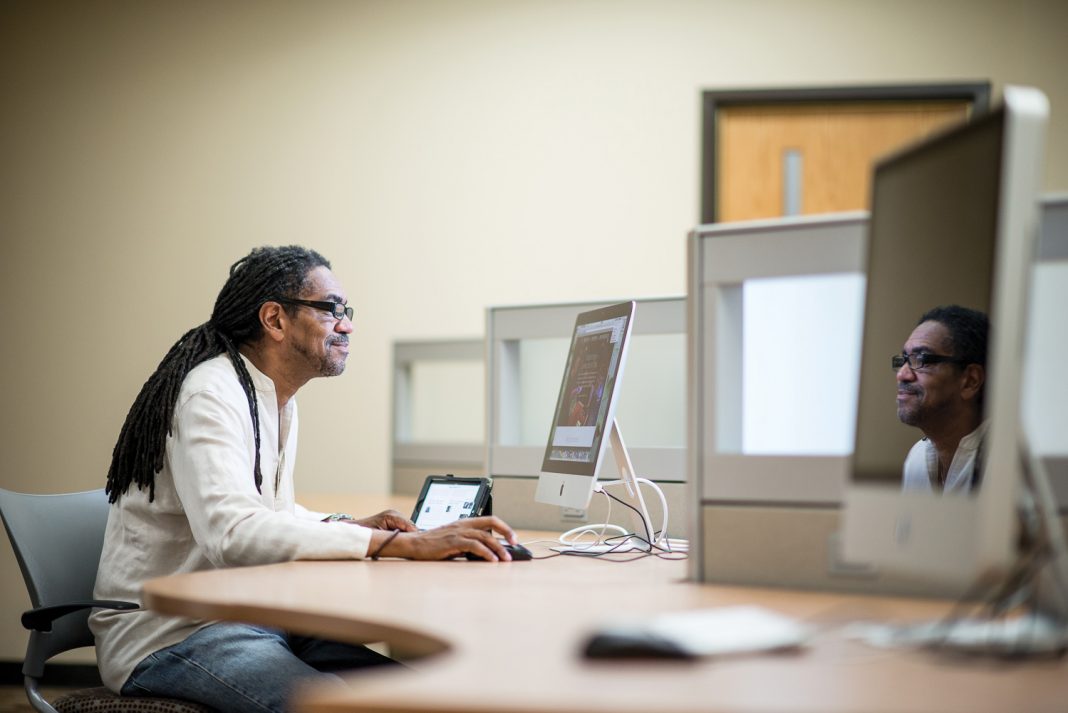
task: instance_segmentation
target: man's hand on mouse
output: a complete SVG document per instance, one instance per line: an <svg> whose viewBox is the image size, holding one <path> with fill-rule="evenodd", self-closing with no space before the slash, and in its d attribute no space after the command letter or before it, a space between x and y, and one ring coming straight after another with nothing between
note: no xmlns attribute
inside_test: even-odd
<svg viewBox="0 0 1068 713"><path fill-rule="evenodd" d="M374 551L388 538L393 536L378 555L382 557L397 557L422 560L442 560L470 553L488 561L511 561L512 557L498 539L498 534L510 544L517 545L516 533L504 522L493 515L458 520L453 523L421 532L403 531L396 535L387 531L374 532L369 551Z"/></svg>

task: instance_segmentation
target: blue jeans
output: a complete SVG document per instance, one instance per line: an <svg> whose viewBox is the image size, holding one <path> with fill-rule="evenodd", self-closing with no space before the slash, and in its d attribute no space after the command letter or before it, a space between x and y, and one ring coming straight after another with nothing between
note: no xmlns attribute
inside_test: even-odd
<svg viewBox="0 0 1068 713"><path fill-rule="evenodd" d="M153 653L140 662L121 690L123 696L157 696L195 701L227 713L263 713L267 711L282 713L295 684L300 680L315 676L333 676L333 672L380 665L396 665L395 661L362 646L292 635L276 629L234 623L217 623L201 629L180 643Z"/></svg>

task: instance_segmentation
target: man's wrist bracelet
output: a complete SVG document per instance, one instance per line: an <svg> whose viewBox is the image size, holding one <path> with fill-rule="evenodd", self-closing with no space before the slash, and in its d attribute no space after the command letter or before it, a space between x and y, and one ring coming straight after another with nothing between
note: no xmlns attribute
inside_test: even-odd
<svg viewBox="0 0 1068 713"><path fill-rule="evenodd" d="M391 533L374 551L369 558L372 560L378 560L380 555L385 548L400 532L400 530L394 529Z"/></svg>
<svg viewBox="0 0 1068 713"><path fill-rule="evenodd" d="M325 518L321 521L324 522L351 521L355 519L350 515L343 513L332 513Z"/></svg>

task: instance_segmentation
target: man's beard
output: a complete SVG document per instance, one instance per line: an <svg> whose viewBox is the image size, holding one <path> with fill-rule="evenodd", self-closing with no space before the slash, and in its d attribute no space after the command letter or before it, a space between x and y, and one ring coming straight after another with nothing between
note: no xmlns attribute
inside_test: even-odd
<svg viewBox="0 0 1068 713"><path fill-rule="evenodd" d="M899 420L906 425L913 426L917 426L922 419L922 413L923 409L922 400L924 393L921 387L906 386L898 389L898 393L906 393L911 395L912 397L910 406L898 406L897 413Z"/></svg>
<svg viewBox="0 0 1068 713"><path fill-rule="evenodd" d="M308 362L314 366L318 376L327 377L341 375L346 367L346 355L334 354L332 347L339 344L347 345L349 341L347 335L333 335L325 340L326 354L314 354L303 345L298 345L297 350Z"/></svg>

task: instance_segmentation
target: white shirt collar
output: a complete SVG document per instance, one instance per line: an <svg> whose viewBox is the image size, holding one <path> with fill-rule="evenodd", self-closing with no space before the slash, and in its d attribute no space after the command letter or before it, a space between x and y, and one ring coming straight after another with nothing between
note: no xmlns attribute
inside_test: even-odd
<svg viewBox="0 0 1068 713"><path fill-rule="evenodd" d="M274 396L276 392L275 384L271 378L262 372L243 354L239 353L240 357L244 362L254 385L257 391Z"/></svg>

